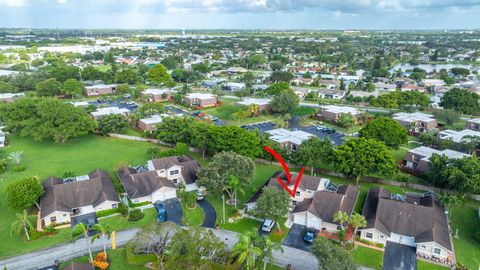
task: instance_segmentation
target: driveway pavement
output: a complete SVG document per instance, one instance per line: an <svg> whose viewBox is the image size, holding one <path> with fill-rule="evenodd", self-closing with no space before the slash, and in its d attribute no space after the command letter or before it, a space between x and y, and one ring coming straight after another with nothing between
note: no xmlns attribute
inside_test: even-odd
<svg viewBox="0 0 480 270"><path fill-rule="evenodd" d="M413 247L392 242L387 242L385 249L383 261L383 270L416 270L416 251L415 247Z"/></svg>
<svg viewBox="0 0 480 270"><path fill-rule="evenodd" d="M344 141L344 135L340 133L337 132L332 134L329 134L325 132L321 131L317 131L315 126L309 126L307 127L299 127L298 129L302 130L309 133L316 135L319 139L324 139L322 138L328 137L332 143L333 143L338 146L339 145L341 145Z"/></svg>
<svg viewBox="0 0 480 270"><path fill-rule="evenodd" d="M183 214L182 208L180 203L178 199L174 198L175 199L171 199L164 201L166 211L167 215L167 221L175 222L176 223L180 225L182 220Z"/></svg>
<svg viewBox="0 0 480 270"><path fill-rule="evenodd" d="M306 226L295 224L293 224L288 234L282 243L283 245L302 250L309 252L311 248L311 244L304 241L303 238L305 233L307 229Z"/></svg>
<svg viewBox="0 0 480 270"><path fill-rule="evenodd" d="M251 130L259 129L261 132L265 132L276 128L276 127L275 123L271 122L263 122L259 123L246 125L244 125L241 127Z"/></svg>
<svg viewBox="0 0 480 270"><path fill-rule="evenodd" d="M216 212L213 206L205 199L204 199L197 202L204 212L205 213L205 217L203 222L202 225L204 227L210 228L214 228L215 227L216 219Z"/></svg>

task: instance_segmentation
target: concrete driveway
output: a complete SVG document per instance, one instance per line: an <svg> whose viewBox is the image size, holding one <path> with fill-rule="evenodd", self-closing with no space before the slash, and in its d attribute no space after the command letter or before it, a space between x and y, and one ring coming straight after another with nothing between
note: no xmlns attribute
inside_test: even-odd
<svg viewBox="0 0 480 270"><path fill-rule="evenodd" d="M305 251L310 252L311 246L311 244L304 241L303 238L307 228L306 226L295 224L293 224L288 234L282 243L283 245L298 249Z"/></svg>
<svg viewBox="0 0 480 270"><path fill-rule="evenodd" d="M182 220L183 214L182 208L180 203L178 199L174 198L175 199L171 199L164 201L166 211L167 215L167 221L175 222L176 223L180 225Z"/></svg>
<svg viewBox="0 0 480 270"><path fill-rule="evenodd" d="M197 202L204 212L205 216L204 220L202 224L203 227L212 228L214 228L216 223L216 212L213 206L205 199L198 201Z"/></svg>
<svg viewBox="0 0 480 270"><path fill-rule="evenodd" d="M383 261L383 270L416 270L416 249L417 248L392 242L387 242L385 249Z"/></svg>

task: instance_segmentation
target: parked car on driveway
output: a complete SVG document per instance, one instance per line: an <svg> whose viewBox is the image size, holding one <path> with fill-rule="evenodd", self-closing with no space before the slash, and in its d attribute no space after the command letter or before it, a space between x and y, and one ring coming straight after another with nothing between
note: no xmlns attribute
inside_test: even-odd
<svg viewBox="0 0 480 270"><path fill-rule="evenodd" d="M204 198L203 194L199 191L197 191L199 190L195 191L196 200L199 201L204 199Z"/></svg>
<svg viewBox="0 0 480 270"><path fill-rule="evenodd" d="M157 217L157 222L161 223L162 222L166 221L167 214L166 211L164 203L162 201L158 201L154 203L155 208L157 211L158 212Z"/></svg>
<svg viewBox="0 0 480 270"><path fill-rule="evenodd" d="M265 219L264 223L262 225L262 231L266 232L270 232L274 226L275 224L275 222L274 221L269 219Z"/></svg>
<svg viewBox="0 0 480 270"><path fill-rule="evenodd" d="M319 131L324 131L326 127L324 125L320 125L316 127L316 130Z"/></svg>
<svg viewBox="0 0 480 270"><path fill-rule="evenodd" d="M314 241L316 234L316 229L312 228L308 228L306 232L305 233L304 238L303 238L305 242L312 243Z"/></svg>

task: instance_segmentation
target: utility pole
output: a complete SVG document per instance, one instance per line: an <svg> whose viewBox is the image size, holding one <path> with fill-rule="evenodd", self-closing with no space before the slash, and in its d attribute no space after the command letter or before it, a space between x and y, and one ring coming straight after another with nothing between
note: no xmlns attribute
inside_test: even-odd
<svg viewBox="0 0 480 270"><path fill-rule="evenodd" d="M223 208L223 223L225 223L225 201L224 194L222 194Z"/></svg>

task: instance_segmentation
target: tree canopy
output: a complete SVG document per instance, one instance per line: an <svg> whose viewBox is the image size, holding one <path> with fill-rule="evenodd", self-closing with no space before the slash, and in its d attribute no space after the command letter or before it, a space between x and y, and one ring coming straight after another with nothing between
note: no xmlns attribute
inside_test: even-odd
<svg viewBox="0 0 480 270"><path fill-rule="evenodd" d="M456 159L450 158L444 155L440 156L441 155L434 154L430 159L430 168L427 177L432 184L438 187L454 190L464 194L471 193L476 193L480 192L480 162L478 158L473 156Z"/></svg>
<svg viewBox="0 0 480 270"><path fill-rule="evenodd" d="M127 118L124 115L120 114L110 114L104 116L99 119L98 124L98 128L100 133L104 135L108 134L109 133L120 133L130 126Z"/></svg>
<svg viewBox="0 0 480 270"><path fill-rule="evenodd" d="M352 258L349 252L348 252L339 245L335 243L331 240L323 237L317 237L314 242L311 249L312 254L316 257L319 263L321 270L328 270L332 269L341 270L347 270L358 269L358 267Z"/></svg>
<svg viewBox="0 0 480 270"><path fill-rule="evenodd" d="M281 190L275 187L267 187L269 186L263 188L262 194L259 197L253 210L253 215L258 218L263 219L270 219L278 223L281 219L287 215L289 209L290 203L290 196L287 192L282 189Z"/></svg>
<svg viewBox="0 0 480 270"><path fill-rule="evenodd" d="M37 91L37 95L40 96L47 97L51 97L59 95L61 95L63 91L63 86L61 82L60 82L55 78L51 78L40 82L36 84L35 89Z"/></svg>
<svg viewBox="0 0 480 270"><path fill-rule="evenodd" d="M385 145L391 148L398 149L400 145L407 143L408 136L407 135L407 130L391 118L385 117L378 117L363 127L359 132L360 136L369 139L373 139L381 141L385 143Z"/></svg>
<svg viewBox="0 0 480 270"><path fill-rule="evenodd" d="M465 89L454 88L443 95L440 105L446 109L451 109L465 114L476 115L480 114L480 107L478 103L480 96L477 94L469 91Z"/></svg>
<svg viewBox="0 0 480 270"><path fill-rule="evenodd" d="M290 113L299 106L299 97L291 90L284 90L278 94L274 96L270 103L271 109L273 111L281 114L285 114Z"/></svg>
<svg viewBox="0 0 480 270"><path fill-rule="evenodd" d="M37 202L44 192L43 187L38 178L39 177L33 176L35 177L28 177L13 183L8 186L6 190L7 196L8 206L12 209L20 210L21 209L26 209L30 207L35 204L39 207Z"/></svg>

